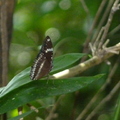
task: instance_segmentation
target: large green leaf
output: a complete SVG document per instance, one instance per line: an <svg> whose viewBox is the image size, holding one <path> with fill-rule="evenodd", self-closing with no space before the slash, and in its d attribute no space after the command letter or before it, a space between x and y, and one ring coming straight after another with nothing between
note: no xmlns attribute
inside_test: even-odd
<svg viewBox="0 0 120 120"><path fill-rule="evenodd" d="M12 90L6 94L3 95L0 99L0 114L16 108L25 104L31 101L35 100L39 98L44 98L53 96L58 95L64 94L75 91L84 87L94 81L102 77L102 75L96 75L98 76L88 77L78 77L66 79L54 80L49 80L48 84L47 85L47 80L42 80L32 81L22 85L23 86L19 86L19 87ZM27 78L23 79L26 81L27 81Z"/></svg>
<svg viewBox="0 0 120 120"><path fill-rule="evenodd" d="M2 92L5 87L1 87L0 90L0 94Z"/></svg>
<svg viewBox="0 0 120 120"><path fill-rule="evenodd" d="M24 70L18 74L8 83L6 87L3 88L0 94L0 98L1 97L3 96L12 90L21 86L31 81L29 77L30 71L29 73L30 69L31 68L28 68Z"/></svg>
<svg viewBox="0 0 120 120"><path fill-rule="evenodd" d="M31 81L29 76L30 74L30 67L24 70L20 73L15 76L8 84L3 90L2 88L2 91L0 95L0 97L1 97L12 90L21 86ZM54 67L52 73L58 71L62 70L63 69L64 69L74 63L86 54L78 53L69 53L71 54L66 54L59 57L55 58L54 63Z"/></svg>

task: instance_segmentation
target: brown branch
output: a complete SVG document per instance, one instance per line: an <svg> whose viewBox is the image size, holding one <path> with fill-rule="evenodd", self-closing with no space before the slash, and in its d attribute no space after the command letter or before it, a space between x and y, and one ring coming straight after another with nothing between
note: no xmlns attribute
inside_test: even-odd
<svg viewBox="0 0 120 120"><path fill-rule="evenodd" d="M12 30L11 32L12 24L11 24L12 22L12 16L13 12L12 3L14 7L14 1L12 0L0 0L0 86L5 86L7 83L8 65L8 58L9 48L11 37ZM2 116L2 118L3 120L7 120L7 115L5 112ZM9 3L11 4L8 4Z"/></svg>
<svg viewBox="0 0 120 120"><path fill-rule="evenodd" d="M0 69L1 67L0 72L0 86L5 86L7 84L7 80L8 66L8 54L11 37L12 31L12 21L14 4L14 0L0 0L0 57L1 55L0 60Z"/></svg>
<svg viewBox="0 0 120 120"><path fill-rule="evenodd" d="M95 56L98 50L99 39L100 39L104 31L104 28L102 27L98 35L96 40L93 44L93 46L90 42L89 45L93 56Z"/></svg>
<svg viewBox="0 0 120 120"><path fill-rule="evenodd" d="M120 43L119 43L114 46L107 48L104 50L104 49L100 51L99 50L98 56L94 56L94 57L88 60L73 67L69 69L67 69L55 74L49 78L55 79L54 78L58 79L56 78L67 78L72 77L79 74L88 69L92 67L101 63L114 55L116 53L110 52L110 50L113 51L120 52Z"/></svg>
<svg viewBox="0 0 120 120"><path fill-rule="evenodd" d="M6 7L7 15L7 26L8 40L8 48L9 48L12 36L13 24L13 16L15 4L16 0L7 0L6 6L7 8Z"/></svg>
<svg viewBox="0 0 120 120"><path fill-rule="evenodd" d="M0 28L1 26L0 30L1 38L0 37L1 41L1 56L2 60L1 58L2 66L2 71L0 72L2 72L1 76L2 74L1 78L2 82L2 86L5 86L7 83L7 79L8 65L8 47L7 38L8 40L7 36L7 32L6 19L6 2L7 1L3 0L1 1L1 5L0 9L1 7L0 12Z"/></svg>

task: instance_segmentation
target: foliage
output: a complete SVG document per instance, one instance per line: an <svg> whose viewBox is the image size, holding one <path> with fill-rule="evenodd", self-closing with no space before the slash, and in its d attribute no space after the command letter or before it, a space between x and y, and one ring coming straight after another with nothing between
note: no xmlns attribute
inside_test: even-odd
<svg viewBox="0 0 120 120"><path fill-rule="evenodd" d="M102 8L102 12L96 17L97 10L99 9L101 2L106 0L98 0L100 1L92 0L85 1L88 11L85 9L85 5L78 0L33 0L18 0L15 7L14 18L13 27L14 25L12 41L10 49L9 72L9 78L10 82L4 88L0 88L0 113L7 112L9 116L10 120L14 119L18 119L21 117L25 117L25 120L35 119L37 115L41 119L47 118L52 108L59 100L60 95L66 94L65 96L58 104L57 108L54 112L57 120L75 120L82 111L87 105L95 94L98 93L99 89L106 84L108 78L112 81L109 85L107 84L103 91L99 94L98 98L92 106L87 110L91 111L108 95L110 95L110 93L118 82L120 77L120 68L118 61L116 61L117 55L109 59L109 65L104 62L85 71L80 75L85 77L76 76L72 78L45 81L46 77L39 81L31 81L29 77L30 67L32 64L36 55L39 51L39 47L47 34L51 37L54 47L54 58L53 65L54 67L50 74L51 75L58 72L71 67L78 64L80 60L86 53L83 49L86 48L85 44L90 42L94 43L94 41L97 37L100 32L101 28L106 25L109 14L112 6L115 1L116 0L106 1ZM112 118L116 120L119 115L120 102L115 102L120 99L118 96L119 93L116 91L109 101L105 102L101 107L100 110L95 111L95 114L92 119L106 120ZM108 46L112 46L118 43L120 38L120 31L119 27L120 15L118 10L114 15L104 42L108 39L111 39ZM28 101L39 109L40 113L36 113L26 107L25 105ZM25 113L19 116L15 114L12 110L23 105ZM111 76L111 71L113 70L116 63L118 63L116 68ZM95 23L96 18L96 23L93 30L91 28L93 23ZM84 119L91 113L85 113L87 114L82 118ZM115 112L114 109L117 103L119 104ZM106 74L103 78L101 74ZM87 42L87 38L89 38L89 42ZM11 118L15 116L19 118Z"/></svg>

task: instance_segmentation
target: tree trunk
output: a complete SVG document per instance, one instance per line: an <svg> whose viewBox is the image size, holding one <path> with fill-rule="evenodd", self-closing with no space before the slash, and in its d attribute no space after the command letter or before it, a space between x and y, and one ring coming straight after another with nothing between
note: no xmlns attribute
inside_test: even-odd
<svg viewBox="0 0 120 120"><path fill-rule="evenodd" d="M7 82L8 78L8 60L9 48L12 34L13 18L13 13L15 2L15 0L0 0L0 86L4 86L6 85L8 81Z"/></svg>

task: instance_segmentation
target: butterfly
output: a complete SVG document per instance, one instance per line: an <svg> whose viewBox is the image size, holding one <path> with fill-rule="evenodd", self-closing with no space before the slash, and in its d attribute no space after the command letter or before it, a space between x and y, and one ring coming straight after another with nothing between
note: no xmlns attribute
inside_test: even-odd
<svg viewBox="0 0 120 120"><path fill-rule="evenodd" d="M33 80L37 80L49 74L49 73L52 69L53 65L53 46L51 40L52 39L48 36L47 36L44 41L40 50L40 51L37 56L32 67L31 66L30 78Z"/></svg>

